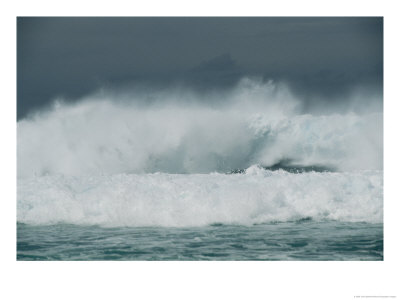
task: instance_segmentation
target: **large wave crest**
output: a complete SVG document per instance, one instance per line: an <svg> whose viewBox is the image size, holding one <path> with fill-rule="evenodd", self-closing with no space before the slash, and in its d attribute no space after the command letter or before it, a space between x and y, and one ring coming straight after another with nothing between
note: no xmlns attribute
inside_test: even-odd
<svg viewBox="0 0 400 300"><path fill-rule="evenodd" d="M227 92L202 95L183 89L155 92L150 95L138 94L97 93L73 104L58 102L50 109L18 122L18 177L50 174L81 175L160 172L171 173L195 173L226 172L236 169L244 169L254 164L268 167L283 161L302 166L319 165L342 171L350 170L383 169L382 112L357 114L353 112L324 114L307 114L302 110L301 101L293 95L285 85L244 78L236 87Z"/></svg>

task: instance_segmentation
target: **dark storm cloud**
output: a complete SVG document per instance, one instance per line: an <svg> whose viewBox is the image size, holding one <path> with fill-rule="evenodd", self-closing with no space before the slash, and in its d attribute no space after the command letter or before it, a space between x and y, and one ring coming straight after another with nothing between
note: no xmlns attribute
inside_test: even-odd
<svg viewBox="0 0 400 300"><path fill-rule="evenodd" d="M25 116L29 111L42 107L58 96L73 100L102 87L134 86L140 84L168 85L181 82L198 89L223 88L234 84L244 75L255 75L288 82L294 91L305 98L322 97L328 99L336 99L356 86L371 86L380 90L382 85L383 49L383 18L378 18L17 18L17 50L18 118Z"/></svg>
<svg viewBox="0 0 400 300"><path fill-rule="evenodd" d="M186 72L184 78L186 78L189 84L191 83L194 86L200 88L206 88L212 86L216 86L220 87L229 86L237 82L237 81L243 74L238 66L236 61L232 59L231 55L226 53L201 63L197 66L193 68Z"/></svg>

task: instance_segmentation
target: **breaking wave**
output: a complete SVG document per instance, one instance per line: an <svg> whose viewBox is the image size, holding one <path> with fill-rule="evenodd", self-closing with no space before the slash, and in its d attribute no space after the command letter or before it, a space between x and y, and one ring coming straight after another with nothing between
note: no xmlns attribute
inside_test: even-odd
<svg viewBox="0 0 400 300"><path fill-rule="evenodd" d="M346 221L383 222L383 115L381 111L364 109L362 113L332 111L328 114L305 112L301 101L295 97L285 85L247 79L243 79L233 90L200 95L185 89L142 93L98 93L73 104L56 102L52 108L17 122L18 204L17 220L24 223L35 224L65 223L110 226L199 226L216 223L245 225L278 221L290 221L308 218Z"/></svg>
<svg viewBox="0 0 400 300"><path fill-rule="evenodd" d="M78 177L61 175L36 177L18 180L18 221L30 224L43 224L66 223L85 225L116 226L200 226L216 223L250 225L259 223L281 221L292 221L308 218L316 220L335 220L353 222L383 222L383 180L382 171L331 172L313 172L294 174L282 170L274 171L267 170L253 165L242 174L167 174L163 173L147 174L123 174Z"/></svg>
<svg viewBox="0 0 400 300"><path fill-rule="evenodd" d="M353 113L310 114L303 112L301 102L282 84L243 79L236 88L221 94L197 95L187 90L156 92L149 95L133 94L124 95L101 93L88 97L74 104L57 103L49 110L19 121L17 125L18 137L18 178L51 174L82 175L165 172L170 173L195 173L228 172L238 169L245 169L254 164L270 167L285 162L295 166L325 166L331 170L346 171L372 169L381 170L383 166L383 129L382 112L357 114Z"/></svg>

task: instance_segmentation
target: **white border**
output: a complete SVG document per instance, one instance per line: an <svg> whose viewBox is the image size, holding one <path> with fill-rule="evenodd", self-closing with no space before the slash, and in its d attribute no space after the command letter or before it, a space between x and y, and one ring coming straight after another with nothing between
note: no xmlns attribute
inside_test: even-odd
<svg viewBox="0 0 400 300"><path fill-rule="evenodd" d="M399 188L397 182L399 170L398 158L400 151L397 139L398 135L399 93L398 89L399 53L399 19L394 1L387 1L383 4L373 1L276 1L272 4L264 1L247 1L236 4L231 1L147 1L139 4L131 1L35 1L10 1L7 7L3 2L1 16L1 80L3 95L1 102L1 175L2 190L1 205L1 288L2 299L156 299L164 298L187 299L352 299L356 296L391 295L399 296L398 280L399 242L397 230L399 213L398 204ZM16 233L15 228L16 213L15 208L16 114L15 110L16 78L16 16L46 16L133 16L146 15L150 16L167 15L200 16L353 16L384 16L385 32L385 96L384 100L385 142L385 182L385 208L384 262L81 262L15 262Z"/></svg>

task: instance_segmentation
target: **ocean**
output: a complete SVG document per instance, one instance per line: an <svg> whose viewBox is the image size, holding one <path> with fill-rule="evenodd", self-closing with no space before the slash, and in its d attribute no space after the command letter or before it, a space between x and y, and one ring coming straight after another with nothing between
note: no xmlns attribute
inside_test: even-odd
<svg viewBox="0 0 400 300"><path fill-rule="evenodd" d="M18 203L17 260L23 260L383 260L382 187L382 173L377 171L345 173L311 171L294 174L284 170L271 171L254 166L242 173L224 174L177 175L169 174L121 175L80 178L60 176L44 176L20 182L19 196L25 200Z"/></svg>
<svg viewBox="0 0 400 300"><path fill-rule="evenodd" d="M370 261L383 260L383 229L382 224L371 224L363 222L347 222L301 220L292 222L272 223L248 226L219 224L197 227L122 227L106 228L98 226L90 226L63 224L31 226L33 225L18 224L17 260L153 260L157 261L166 260L226 260L230 261L243 260L302 260L313 261L366 260Z"/></svg>
<svg viewBox="0 0 400 300"><path fill-rule="evenodd" d="M231 99L227 102L209 101L204 106L200 100L188 101L199 96L181 92L155 95L165 100L138 104L115 95L95 95L74 104L56 103L53 108L18 121L17 236L17 260L383 260L383 114L379 110L316 112L306 112L300 108L300 101L283 86L246 79L229 94L215 96Z"/></svg>

